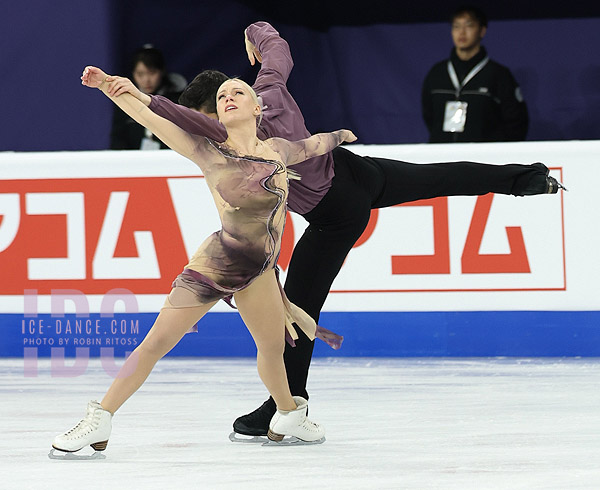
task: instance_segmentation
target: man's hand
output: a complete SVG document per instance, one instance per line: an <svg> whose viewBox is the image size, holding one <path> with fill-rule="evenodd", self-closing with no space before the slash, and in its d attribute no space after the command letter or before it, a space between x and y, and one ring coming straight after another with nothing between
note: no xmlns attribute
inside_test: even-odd
<svg viewBox="0 0 600 490"><path fill-rule="evenodd" d="M122 94L128 93L135 97L146 105L149 105L151 100L150 96L142 92L134 85L132 81L127 78L118 76L108 76L105 81L109 82L107 93L112 97L117 97Z"/></svg>
<svg viewBox="0 0 600 490"><path fill-rule="evenodd" d="M254 67L256 59L259 63L262 63L262 57L260 53L257 49L248 39L246 33L245 34L245 45L247 54L251 65Z"/></svg>

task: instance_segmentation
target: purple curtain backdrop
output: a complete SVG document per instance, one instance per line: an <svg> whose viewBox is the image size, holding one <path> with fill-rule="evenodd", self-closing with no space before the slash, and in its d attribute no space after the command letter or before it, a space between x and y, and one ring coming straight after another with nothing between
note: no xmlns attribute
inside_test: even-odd
<svg viewBox="0 0 600 490"><path fill-rule="evenodd" d="M114 57L110 4L105 1L92 2L25 0L21 2L10 2L3 4L0 19L0 64L2 71L0 78L1 109L0 124L0 150L26 151L31 150L77 150L106 148L108 144L108 129L110 125L110 112L104 100L90 90L82 89L79 77L86 64L97 63L110 68Z"/></svg>
<svg viewBox="0 0 600 490"><path fill-rule="evenodd" d="M91 150L107 148L113 106L97 92L81 87L79 77L85 64L96 64L107 71L127 75L127 61L133 50L145 43L152 43L164 51L170 68L190 79L201 69L215 68L253 82L257 69L250 67L244 53L243 30L252 21L271 20L255 9L231 0L214 2L109 1L88 2L32 0L7 4L0 19L3 75L0 79L2 114L0 129L0 151ZM363 144L419 143L427 141L427 133L421 117L420 104L421 82L432 64L447 57L451 46L448 23L377 24L362 26L335 26L319 30L271 21L290 45L296 64L288 84L305 115L308 129L315 132L347 127L354 130ZM520 84L530 112L529 140L600 139L600 63L596 53L600 45L600 18L542 20L491 20L484 44L492 58L509 67Z"/></svg>

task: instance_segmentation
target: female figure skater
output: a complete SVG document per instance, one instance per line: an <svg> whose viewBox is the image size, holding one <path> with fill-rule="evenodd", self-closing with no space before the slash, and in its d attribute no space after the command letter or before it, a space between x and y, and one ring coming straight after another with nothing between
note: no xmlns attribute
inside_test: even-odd
<svg viewBox="0 0 600 490"><path fill-rule="evenodd" d="M111 417L143 383L157 361L170 351L218 300L234 298L238 309L257 346L257 366L260 377L279 408L272 419L269 435L271 440L281 441L285 435L313 443L324 441L324 428L307 419L307 401L301 397L292 397L287 381L283 355L286 335L297 338L292 322L299 326L309 338L319 337L331 344L339 342L333 334L317 326L310 316L287 300L275 274L275 270L286 213L288 173L285 167L328 152L341 143L355 141L356 137L348 130L316 135L297 142L274 138L262 141L257 138L257 122L262 110L251 86L238 79L224 81L217 93L217 115L227 130L227 138L223 144L188 133L154 113L123 89L127 79L107 75L99 68L87 66L81 78L83 85L99 89L136 121L149 129L174 150L196 163L202 170L219 212L223 228L206 239L174 282L173 288L148 335L126 361L101 402L89 401L86 417L72 429L54 439L53 448L72 453L88 445L100 452L106 448L111 430Z"/></svg>

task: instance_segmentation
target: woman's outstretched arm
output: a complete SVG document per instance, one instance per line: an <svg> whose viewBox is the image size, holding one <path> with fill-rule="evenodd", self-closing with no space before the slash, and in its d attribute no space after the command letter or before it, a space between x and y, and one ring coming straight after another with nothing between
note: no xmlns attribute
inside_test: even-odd
<svg viewBox="0 0 600 490"><path fill-rule="evenodd" d="M147 106L135 97L128 93L113 95L121 77L109 76L99 68L88 65L84 70L81 80L83 85L100 90L120 108L138 123L147 128L168 146L182 155L191 159L199 143L187 133L174 124L152 112Z"/></svg>
<svg viewBox="0 0 600 490"><path fill-rule="evenodd" d="M287 166L293 165L314 157L326 154L342 143L356 141L356 136L349 130L344 129L328 133L320 133L305 139L293 142L280 138L272 138L268 140L274 150L281 155L283 160Z"/></svg>

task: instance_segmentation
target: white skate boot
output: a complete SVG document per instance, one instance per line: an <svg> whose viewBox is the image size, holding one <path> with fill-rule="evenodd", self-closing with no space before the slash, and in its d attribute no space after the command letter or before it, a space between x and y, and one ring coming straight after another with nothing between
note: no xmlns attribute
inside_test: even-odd
<svg viewBox="0 0 600 490"><path fill-rule="evenodd" d="M308 403L306 399L298 396L293 397L297 407L294 411L282 411L278 409L270 422L267 436L269 440L279 444L319 444L325 442L325 431L323 427L309 420L307 416ZM283 439L287 436L290 439Z"/></svg>
<svg viewBox="0 0 600 490"><path fill-rule="evenodd" d="M105 450L111 431L111 424L112 414L106 410L96 401L90 401L87 406L87 415L77 425L65 433L55 437L52 447L57 450L68 453L76 452L89 445L97 452ZM52 450L50 456L52 458L53 452Z"/></svg>

